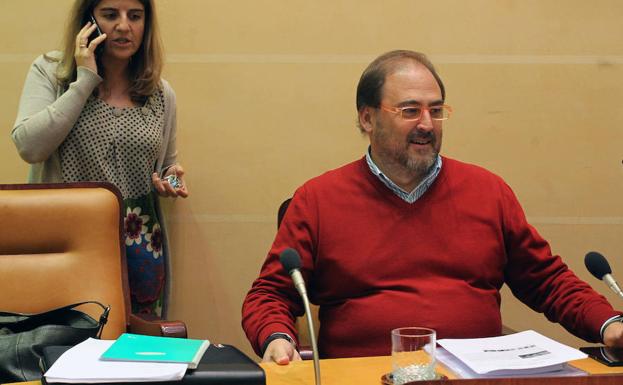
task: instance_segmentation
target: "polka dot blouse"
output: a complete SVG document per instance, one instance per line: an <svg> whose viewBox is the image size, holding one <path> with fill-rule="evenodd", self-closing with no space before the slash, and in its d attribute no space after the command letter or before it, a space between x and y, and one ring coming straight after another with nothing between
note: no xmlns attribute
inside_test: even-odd
<svg viewBox="0 0 623 385"><path fill-rule="evenodd" d="M152 188L151 176L163 141L164 117L164 98L161 90L150 97L142 107L119 108L111 106L95 96L90 96L74 127L59 148L63 181L68 182L91 181L107 181L116 185L120 190L124 198L135 198L148 194Z"/></svg>

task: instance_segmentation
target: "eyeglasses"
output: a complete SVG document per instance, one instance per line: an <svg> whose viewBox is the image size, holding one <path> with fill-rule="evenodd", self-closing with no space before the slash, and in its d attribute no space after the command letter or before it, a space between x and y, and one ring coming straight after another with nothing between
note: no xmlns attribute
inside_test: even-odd
<svg viewBox="0 0 623 385"><path fill-rule="evenodd" d="M447 120L450 116L452 112L452 108L448 105L426 106L418 106L396 107L390 107L385 105L381 105L380 108L386 111L400 115L403 120L412 121L421 119L423 111L428 111L432 120L438 121Z"/></svg>

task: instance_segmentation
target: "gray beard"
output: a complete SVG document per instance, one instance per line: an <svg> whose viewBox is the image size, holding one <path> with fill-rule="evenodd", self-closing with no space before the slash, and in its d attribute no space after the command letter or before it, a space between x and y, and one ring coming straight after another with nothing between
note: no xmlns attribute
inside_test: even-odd
<svg viewBox="0 0 623 385"><path fill-rule="evenodd" d="M406 169L419 175L425 175L434 164L438 154L434 153L431 158L421 159L410 159L409 157L401 156L398 158L400 164L406 168Z"/></svg>
<svg viewBox="0 0 623 385"><path fill-rule="evenodd" d="M423 178L434 164L438 156L438 152L433 152L430 157L424 158L413 159L409 157L408 151L405 144L405 148L403 151L397 150L383 151L381 155L388 162L387 166L391 166L392 162L394 167L401 167L407 171ZM378 119L377 124L378 129L374 133L376 141L380 143L386 143L388 140L388 134ZM414 140L418 137L425 137L415 131L409 134L407 138L408 141ZM433 141L432 145L434 146L436 138L430 133L425 136Z"/></svg>

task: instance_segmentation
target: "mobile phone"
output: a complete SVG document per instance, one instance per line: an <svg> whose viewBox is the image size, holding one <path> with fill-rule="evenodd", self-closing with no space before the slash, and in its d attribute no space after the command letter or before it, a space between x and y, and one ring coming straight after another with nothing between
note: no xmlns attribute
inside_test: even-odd
<svg viewBox="0 0 623 385"><path fill-rule="evenodd" d="M89 36L88 43L89 43L94 39L102 35L101 29L100 29L94 16L91 13L90 18L90 20L92 24L96 27L95 31ZM95 51L95 55L100 55L102 51L104 46L104 45L103 41L97 47Z"/></svg>
<svg viewBox="0 0 623 385"><path fill-rule="evenodd" d="M168 176L163 179L167 181L174 189L178 189L182 188L182 182L174 175L172 174Z"/></svg>
<svg viewBox="0 0 623 385"><path fill-rule="evenodd" d="M592 358L608 366L623 366L623 348L611 348L603 346L598 347L581 347L580 350L588 355Z"/></svg>

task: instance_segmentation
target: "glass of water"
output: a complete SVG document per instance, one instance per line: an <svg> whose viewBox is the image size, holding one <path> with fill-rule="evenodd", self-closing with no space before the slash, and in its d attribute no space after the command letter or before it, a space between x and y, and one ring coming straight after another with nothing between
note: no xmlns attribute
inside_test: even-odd
<svg viewBox="0 0 623 385"><path fill-rule="evenodd" d="M392 346L392 370L393 384L400 385L413 381L422 380L431 380L436 379L435 364L436 332L432 329L420 327L404 327L395 329L391 331Z"/></svg>

